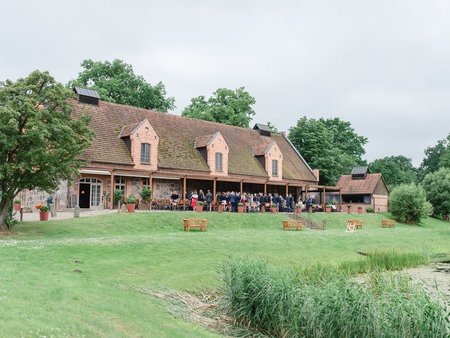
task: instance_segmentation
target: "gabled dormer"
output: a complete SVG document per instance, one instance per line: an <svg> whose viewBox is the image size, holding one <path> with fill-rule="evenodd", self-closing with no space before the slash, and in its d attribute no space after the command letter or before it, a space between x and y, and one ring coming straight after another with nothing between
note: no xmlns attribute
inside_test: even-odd
<svg viewBox="0 0 450 338"><path fill-rule="evenodd" d="M134 168L136 169L157 170L159 137L147 119L140 122L128 125L122 128L119 136L125 143L130 153L134 163Z"/></svg>
<svg viewBox="0 0 450 338"><path fill-rule="evenodd" d="M208 135L204 135L196 137L195 141L194 146L200 153L208 165L210 169L212 176L228 176L228 158L229 148L225 140L220 132L216 132L216 133Z"/></svg>
<svg viewBox="0 0 450 338"><path fill-rule="evenodd" d="M263 167L266 171L269 177L269 181L282 181L282 174L283 156L281 151L275 141L270 138L261 138L260 143L253 147L253 153Z"/></svg>

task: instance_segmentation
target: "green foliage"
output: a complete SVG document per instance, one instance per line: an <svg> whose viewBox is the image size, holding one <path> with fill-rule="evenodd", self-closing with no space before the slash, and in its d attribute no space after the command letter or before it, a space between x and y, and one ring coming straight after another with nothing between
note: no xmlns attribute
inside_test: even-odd
<svg viewBox="0 0 450 338"><path fill-rule="evenodd" d="M22 202L18 199L15 199L14 202L14 204L19 204Z"/></svg>
<svg viewBox="0 0 450 338"><path fill-rule="evenodd" d="M130 195L127 196L126 201L127 204L136 204L136 198L135 196L130 194Z"/></svg>
<svg viewBox="0 0 450 338"><path fill-rule="evenodd" d="M50 191L55 189L60 181L72 178L77 172L81 164L78 158L92 141L94 136L88 127L90 120L88 116L82 115L76 119L71 118L72 107L65 101L73 96L72 92L54 80L48 72L33 71L28 77L13 82L9 80L0 83L0 190L2 194L0 200L0 230L5 230L5 222L6 210L19 191L27 189L40 189L44 191Z"/></svg>
<svg viewBox="0 0 450 338"><path fill-rule="evenodd" d="M114 204L116 204L117 205L120 201L122 204L124 197L124 191L120 189L116 189L115 191L114 189L114 197L113 195L114 200Z"/></svg>
<svg viewBox="0 0 450 338"><path fill-rule="evenodd" d="M208 100L203 96L199 96L191 99L191 104L186 107L182 112L182 116L221 123L246 128L248 128L251 120L255 113L252 107L256 101L243 87L234 90L223 88L218 88Z"/></svg>
<svg viewBox="0 0 450 338"><path fill-rule="evenodd" d="M361 157L365 153L364 146L368 139L357 134L351 126L350 122L343 121L338 118L328 119L310 119L303 117L297 121L296 126L290 128L288 137L297 149L312 168L320 169L320 183L327 185L334 185L340 176L340 175L349 173L353 166L365 164Z"/></svg>
<svg viewBox="0 0 450 338"><path fill-rule="evenodd" d="M142 199L142 202L147 203L149 203L151 199L152 193L151 189L148 187L144 187L139 193Z"/></svg>
<svg viewBox="0 0 450 338"><path fill-rule="evenodd" d="M40 212L45 212L49 211L49 208L47 206L43 205L39 208Z"/></svg>
<svg viewBox="0 0 450 338"><path fill-rule="evenodd" d="M270 122L267 122L267 127L269 127L271 131L271 133L275 134L279 134L279 132L277 128Z"/></svg>
<svg viewBox="0 0 450 338"><path fill-rule="evenodd" d="M447 333L446 312L444 306L432 300L422 288L413 285L408 278L400 275L384 275L376 273L365 277L367 282L362 283L335 269L320 266L311 274L311 269L306 272L270 268L265 262L248 260L234 260L223 264L221 271L223 279L224 307L237 325L268 336L279 337L408 337L412 336L431 337L446 337ZM260 336L254 332L251 336ZM319 278L309 278L313 275Z"/></svg>
<svg viewBox="0 0 450 338"><path fill-rule="evenodd" d="M239 201L238 206L243 206L244 205L241 201L240 203Z"/></svg>
<svg viewBox="0 0 450 338"><path fill-rule="evenodd" d="M374 208L371 206L367 207L366 208L366 212L369 213L374 213Z"/></svg>
<svg viewBox="0 0 450 338"><path fill-rule="evenodd" d="M369 168L372 173L381 173L383 176L389 189L392 189L396 186L403 184L415 183L417 179L417 170L413 165L411 159L407 158L401 155L399 156L393 156L385 157L381 159L377 159L369 164Z"/></svg>
<svg viewBox="0 0 450 338"><path fill-rule="evenodd" d="M428 174L436 171L443 167L450 168L450 133L446 139L439 140L435 146L429 147L425 150L425 157L422 162L419 168L419 173L421 181Z"/></svg>
<svg viewBox="0 0 450 338"><path fill-rule="evenodd" d="M196 205L199 206L203 206L204 204L204 202L202 201L196 201Z"/></svg>
<svg viewBox="0 0 450 338"><path fill-rule="evenodd" d="M423 180L422 185L425 190L428 201L432 204L433 208L433 216L441 217L447 220L449 219L450 211L450 168L442 168L435 172L427 174Z"/></svg>
<svg viewBox="0 0 450 338"><path fill-rule="evenodd" d="M132 66L117 58L112 62L106 61L104 62L87 59L80 63L84 70L79 74L77 79L70 81L67 86L71 88L75 86L79 86L96 90L99 94L102 100L149 109L153 109L163 112L175 109L174 98L170 97L166 97L166 90L164 84L160 82L153 86L145 81L143 76L135 74Z"/></svg>
<svg viewBox="0 0 450 338"><path fill-rule="evenodd" d="M427 200L425 190L420 186L413 183L409 184L402 184L393 189L389 198L389 209L392 214L398 221L411 224L420 222L421 218L429 216L432 211L432 206Z"/></svg>

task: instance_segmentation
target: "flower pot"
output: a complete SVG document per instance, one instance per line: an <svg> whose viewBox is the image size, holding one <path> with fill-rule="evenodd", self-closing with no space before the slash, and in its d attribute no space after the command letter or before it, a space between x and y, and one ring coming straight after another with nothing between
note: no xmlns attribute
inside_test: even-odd
<svg viewBox="0 0 450 338"><path fill-rule="evenodd" d="M48 221L49 217L49 211L41 211L40 214L40 221Z"/></svg>
<svg viewBox="0 0 450 338"><path fill-rule="evenodd" d="M196 205L195 207L195 211L198 212L202 212L203 210L203 205Z"/></svg>
<svg viewBox="0 0 450 338"><path fill-rule="evenodd" d="M358 207L358 214L362 214L363 212L363 208L362 207Z"/></svg>
<svg viewBox="0 0 450 338"><path fill-rule="evenodd" d="M223 206L222 202L221 204L220 202L217 206L217 212L222 213L224 211Z"/></svg>
<svg viewBox="0 0 450 338"><path fill-rule="evenodd" d="M135 210L136 204L127 204L127 210L129 213L133 213Z"/></svg>
<svg viewBox="0 0 450 338"><path fill-rule="evenodd" d="M296 207L295 210L296 215L297 214L302 213L302 208L300 207Z"/></svg>
<svg viewBox="0 0 450 338"><path fill-rule="evenodd" d="M244 213L245 207L243 206L238 206L238 213Z"/></svg>
<svg viewBox="0 0 450 338"><path fill-rule="evenodd" d="M21 207L21 204L19 203L15 203L14 206L14 210L16 211L20 211Z"/></svg>
<svg viewBox="0 0 450 338"><path fill-rule="evenodd" d="M326 207L325 209L326 213L331 213L331 207Z"/></svg>
<svg viewBox="0 0 450 338"><path fill-rule="evenodd" d="M260 211L261 213L265 213L266 209L265 211L265 206L263 205L260 206Z"/></svg>
<svg viewBox="0 0 450 338"><path fill-rule="evenodd" d="M276 207L270 207L270 212L272 213L276 213L278 211Z"/></svg>

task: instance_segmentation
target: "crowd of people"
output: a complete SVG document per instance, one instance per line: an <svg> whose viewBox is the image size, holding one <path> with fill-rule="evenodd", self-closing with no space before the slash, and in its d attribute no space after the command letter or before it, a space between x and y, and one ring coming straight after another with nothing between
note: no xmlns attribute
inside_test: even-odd
<svg viewBox="0 0 450 338"><path fill-rule="evenodd" d="M266 208L273 207L277 208L281 212L293 212L297 206L298 207L308 210L316 202L310 195L306 196L305 200L302 200L300 196L297 202L291 193L285 196L276 193L272 194L254 193L241 193L233 191L228 191L226 192L218 192L215 197L215 206L220 205L222 206L222 210L226 211L237 212L239 204L240 205L244 206L248 212L257 212L261 211L262 207ZM208 189L206 193L202 190L194 190L184 196L189 202L189 209L194 210L199 201L203 205L205 210L212 211L214 198L213 193ZM178 203L182 197L178 192L175 191L171 193L171 200L174 205L178 204Z"/></svg>

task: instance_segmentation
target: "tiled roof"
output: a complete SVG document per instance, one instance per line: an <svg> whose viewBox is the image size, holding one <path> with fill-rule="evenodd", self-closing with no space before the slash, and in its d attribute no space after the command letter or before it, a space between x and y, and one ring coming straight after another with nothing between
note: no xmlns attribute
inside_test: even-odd
<svg viewBox="0 0 450 338"><path fill-rule="evenodd" d="M266 152L270 145L274 142L272 138L268 137L260 137L259 140L258 144L254 145L253 148L253 154L256 156L260 156L265 155Z"/></svg>
<svg viewBox="0 0 450 338"><path fill-rule="evenodd" d="M95 131L96 137L92 145L87 151L84 159L90 161L117 163L133 165L132 159L124 141L118 137L124 127L131 127L139 124L146 118L159 136L158 159L158 167L165 168L211 172L201 154L194 146L198 135L211 136L218 132L222 134L229 148L228 169L229 174L245 175L263 177L267 177L267 173L253 154L253 148L272 139L276 142L283 154L283 178L288 179L312 181L316 181L315 177L303 160L299 157L294 149L282 135L273 135L269 137L262 137L256 130L231 126L218 123L188 118L168 113L161 113L129 106L100 101L98 106L80 103L75 100L71 100L74 110L74 117L78 116L83 112L92 116L91 128Z"/></svg>
<svg viewBox="0 0 450 338"><path fill-rule="evenodd" d="M210 141L215 135L216 134L211 134L207 135L197 136L195 139L194 146L195 148L199 148L206 147Z"/></svg>
<svg viewBox="0 0 450 338"><path fill-rule="evenodd" d="M375 173L373 174L367 174L366 179L352 179L352 175L342 175L335 186L341 187L341 194L373 194L379 181L382 179L382 175L379 173Z"/></svg>
<svg viewBox="0 0 450 338"><path fill-rule="evenodd" d="M124 137L128 137L132 134L134 130L140 126L143 122L144 121L139 121L141 122L133 123L131 124L123 127L119 135L120 138Z"/></svg>

